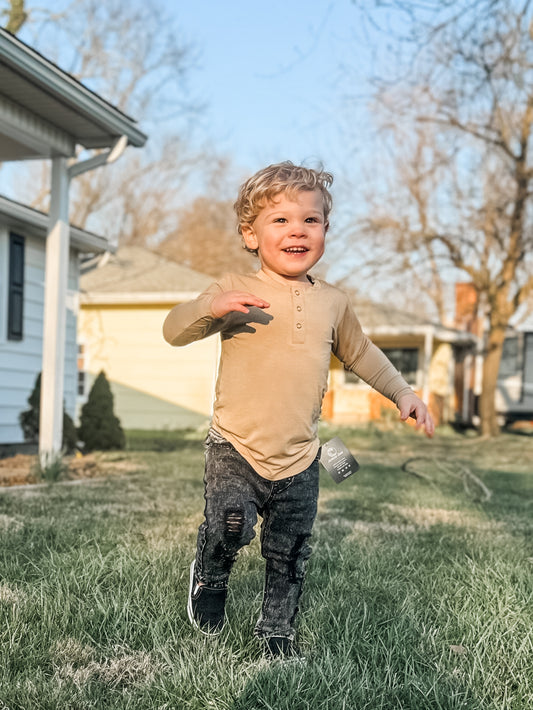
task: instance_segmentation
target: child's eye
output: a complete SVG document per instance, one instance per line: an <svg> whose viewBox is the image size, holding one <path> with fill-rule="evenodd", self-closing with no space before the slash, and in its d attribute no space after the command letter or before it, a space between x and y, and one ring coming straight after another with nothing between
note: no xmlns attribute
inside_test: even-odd
<svg viewBox="0 0 533 710"><path fill-rule="evenodd" d="M280 218L277 218L273 221L276 222L285 223L286 221L286 219L282 217L278 217Z"/></svg>
<svg viewBox="0 0 533 710"><path fill-rule="evenodd" d="M306 220L306 222L314 223L318 223L319 221L320 220L316 217L308 217Z"/></svg>

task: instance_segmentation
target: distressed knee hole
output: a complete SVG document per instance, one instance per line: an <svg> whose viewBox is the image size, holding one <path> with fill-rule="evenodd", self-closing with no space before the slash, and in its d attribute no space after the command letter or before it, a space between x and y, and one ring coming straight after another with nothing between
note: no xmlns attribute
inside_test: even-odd
<svg viewBox="0 0 533 710"><path fill-rule="evenodd" d="M242 533L245 520L243 510L227 510L225 518L225 536L231 540L233 540L240 537Z"/></svg>

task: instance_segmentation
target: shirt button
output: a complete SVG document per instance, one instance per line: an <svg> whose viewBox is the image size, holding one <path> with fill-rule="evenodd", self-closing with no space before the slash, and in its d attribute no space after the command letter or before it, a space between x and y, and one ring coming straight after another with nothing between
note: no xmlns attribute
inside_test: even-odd
<svg viewBox="0 0 533 710"><path fill-rule="evenodd" d="M302 311L302 306L298 305L297 307L297 311Z"/></svg>
<svg viewBox="0 0 533 710"><path fill-rule="evenodd" d="M300 329L302 328L302 324L301 323L297 323L296 326L299 330Z"/></svg>
<svg viewBox="0 0 533 710"><path fill-rule="evenodd" d="M300 291L299 290L295 290L295 295L299 296L300 295Z"/></svg>

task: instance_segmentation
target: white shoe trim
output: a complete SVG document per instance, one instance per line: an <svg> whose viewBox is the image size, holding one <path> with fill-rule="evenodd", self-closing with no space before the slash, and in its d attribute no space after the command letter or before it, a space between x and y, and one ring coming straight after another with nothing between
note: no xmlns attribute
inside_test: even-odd
<svg viewBox="0 0 533 710"><path fill-rule="evenodd" d="M207 636L216 636L220 634L222 630L211 631L207 631L201 628L194 615L192 600L193 595L200 586L195 581L195 560L192 560L190 567L189 591L188 595L187 610L189 620L196 630Z"/></svg>

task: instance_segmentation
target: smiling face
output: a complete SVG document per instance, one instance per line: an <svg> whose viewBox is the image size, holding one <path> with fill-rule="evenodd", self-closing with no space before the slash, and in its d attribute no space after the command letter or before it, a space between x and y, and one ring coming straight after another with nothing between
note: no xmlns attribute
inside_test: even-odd
<svg viewBox="0 0 533 710"><path fill-rule="evenodd" d="M319 260L324 253L325 237L328 225L324 217L324 203L322 193L318 190L299 190L291 194L281 193L272 200L267 202L252 224L242 224L242 233L246 246L250 249L257 249L263 271L272 276L292 281L307 281L306 274Z"/></svg>

